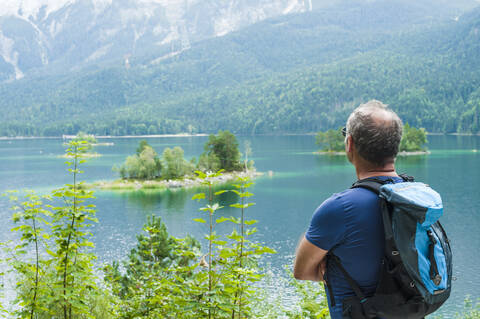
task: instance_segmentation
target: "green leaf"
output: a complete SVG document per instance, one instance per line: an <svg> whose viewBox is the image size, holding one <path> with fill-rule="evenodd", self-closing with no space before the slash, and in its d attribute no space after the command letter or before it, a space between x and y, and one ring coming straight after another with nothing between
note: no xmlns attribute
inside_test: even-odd
<svg viewBox="0 0 480 319"><path fill-rule="evenodd" d="M222 175L225 170L226 169L220 169L220 170L216 172L216 173L211 176L213 177L217 177Z"/></svg>
<svg viewBox="0 0 480 319"><path fill-rule="evenodd" d="M268 247L262 247L261 251L265 253L276 254L277 252L275 250Z"/></svg>
<svg viewBox="0 0 480 319"><path fill-rule="evenodd" d="M225 259L233 257L237 255L236 252L235 252L231 250L224 249L220 251L219 256L220 258L224 258Z"/></svg>
<svg viewBox="0 0 480 319"><path fill-rule="evenodd" d="M230 207L232 207L242 209L242 208L245 209L255 205L255 203L248 203L244 204L236 203L235 204L231 204Z"/></svg>
<svg viewBox="0 0 480 319"><path fill-rule="evenodd" d="M216 223L222 223L226 221L231 221L231 218L223 217L219 217L221 218L216 219Z"/></svg>
<svg viewBox="0 0 480 319"><path fill-rule="evenodd" d="M195 194L192 198L192 200L196 200L205 199L206 197L205 193L199 193Z"/></svg>
<svg viewBox="0 0 480 319"><path fill-rule="evenodd" d="M230 191L238 195L239 197L241 194L241 192L236 190L232 190Z"/></svg>
<svg viewBox="0 0 480 319"><path fill-rule="evenodd" d="M195 174L200 178L203 179L207 177L207 175L205 173L198 170L194 172L196 173Z"/></svg>
<svg viewBox="0 0 480 319"><path fill-rule="evenodd" d="M193 221L201 223L206 223L206 221L204 219L200 218L197 218L193 219Z"/></svg>

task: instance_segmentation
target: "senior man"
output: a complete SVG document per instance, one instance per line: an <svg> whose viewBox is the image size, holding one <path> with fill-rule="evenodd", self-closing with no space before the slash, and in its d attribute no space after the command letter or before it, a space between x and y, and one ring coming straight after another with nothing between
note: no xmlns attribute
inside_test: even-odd
<svg viewBox="0 0 480 319"><path fill-rule="evenodd" d="M353 188L333 195L322 203L314 213L308 231L301 239L297 248L294 266L295 279L317 281L323 281L326 272L328 301L331 319L342 319L342 300L355 294L343 274L335 263L329 263L326 267L326 254L333 250L343 266L360 287L366 296L373 295L377 284L384 248L384 234L378 196L365 188ZM394 165L402 134L402 122L396 114L379 101L373 100L356 108L348 118L346 129L344 128L346 156L355 168L358 180L373 177L396 183L404 180L397 175Z"/></svg>

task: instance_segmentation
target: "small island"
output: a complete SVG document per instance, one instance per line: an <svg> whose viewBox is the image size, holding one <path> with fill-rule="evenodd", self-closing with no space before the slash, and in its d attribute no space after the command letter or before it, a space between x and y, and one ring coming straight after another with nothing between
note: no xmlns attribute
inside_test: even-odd
<svg viewBox="0 0 480 319"><path fill-rule="evenodd" d="M86 142L84 146L83 145L84 150L82 150L82 158L92 158L101 157L101 154L93 151L93 147L98 146L111 146L115 144L111 143L99 143L95 136L91 134L87 134L81 131L76 134L78 135L72 136L64 135L63 138L68 140L69 139L76 142ZM64 154L57 157L64 158L69 158L68 154ZM64 145L68 145L65 142Z"/></svg>
<svg viewBox="0 0 480 319"><path fill-rule="evenodd" d="M336 155L345 155L345 148L344 139L342 132L342 128L336 129L330 129L326 131L321 131L316 134L316 144L320 146L321 150L317 152L317 154Z"/></svg>
<svg viewBox="0 0 480 319"><path fill-rule="evenodd" d="M80 131L75 135L64 135L62 136L64 140L83 141L87 142L89 145L94 146L113 146L114 144L115 143L109 142L101 142L103 143L98 142L97 138L92 134L88 134L82 131Z"/></svg>
<svg viewBox="0 0 480 319"><path fill-rule="evenodd" d="M156 190L186 188L198 187L202 185L203 179L197 176L196 171L207 173L211 172L224 171L221 175L206 177L216 184L223 184L241 177L247 177L254 178L260 175L253 166L253 161L248 161L248 157L251 153L250 144L246 143L244 158L243 162L236 137L228 131L219 131L217 135L211 134L204 146L204 151L197 160L193 158L187 161L184 157L184 151L181 147L165 148L160 156L145 139L140 142L135 154L128 156L123 164L119 166L115 165L112 169L119 174L120 179L112 181L98 181L86 186L95 188L111 190Z"/></svg>
<svg viewBox="0 0 480 319"><path fill-rule="evenodd" d="M93 147L99 145L97 140L94 135L88 134L85 133L80 131L74 136L63 136L64 139L70 139L75 142L81 142L86 143L81 147L83 148L81 152L82 154L82 158L92 158L101 157L101 154L98 153L93 151ZM64 158L70 158L69 154L64 154L57 157ZM64 142L64 146L65 146L69 143Z"/></svg>
<svg viewBox="0 0 480 319"><path fill-rule="evenodd" d="M427 142L427 137L426 132L424 128L419 128L411 127L407 122L404 126L403 131L401 143L400 143L398 156L424 155L431 153L428 150L425 145Z"/></svg>
<svg viewBox="0 0 480 319"><path fill-rule="evenodd" d="M425 129L412 127L407 123L403 127L402 139L400 143L398 156L427 155L425 154L431 154L425 146L427 142L427 138ZM345 149L344 138L342 134L342 128L336 129L338 130L332 129L316 133L316 144L320 146L321 150L314 153L322 155L345 155Z"/></svg>

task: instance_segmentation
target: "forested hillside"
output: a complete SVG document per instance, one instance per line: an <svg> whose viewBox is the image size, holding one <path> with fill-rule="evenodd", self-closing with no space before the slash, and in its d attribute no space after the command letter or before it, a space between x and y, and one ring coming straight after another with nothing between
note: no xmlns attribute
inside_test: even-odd
<svg viewBox="0 0 480 319"><path fill-rule="evenodd" d="M235 133L258 134L263 133L310 132L337 127L345 122L348 112L358 104L372 98L380 99L399 112L405 121L433 132L478 132L480 107L480 9L476 9L456 19L441 15L428 15L428 7L407 5L402 2L382 2L339 6L321 10L271 19L226 36L197 43L190 50L169 59L151 64L149 55L132 61L130 69L116 62L66 75L17 81L0 86L0 105L3 115L0 121L0 135L34 135L55 136L83 131L103 135L150 134L189 132L211 132L227 128Z"/></svg>

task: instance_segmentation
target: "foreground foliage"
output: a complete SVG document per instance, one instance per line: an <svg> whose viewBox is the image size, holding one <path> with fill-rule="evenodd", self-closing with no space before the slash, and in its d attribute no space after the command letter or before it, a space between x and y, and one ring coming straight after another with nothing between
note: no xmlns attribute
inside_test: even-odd
<svg viewBox="0 0 480 319"><path fill-rule="evenodd" d="M463 313L458 313L455 315L455 319L479 319L480 317L480 299L477 299L476 302L472 301L470 298L466 298Z"/></svg>
<svg viewBox="0 0 480 319"><path fill-rule="evenodd" d="M206 226L204 240L208 243L206 251L202 251L199 242L191 237L179 238L171 237L159 217L149 216L142 233L137 236L137 245L129 252L127 260L114 262L103 267L103 280L95 275L93 261L96 257L92 254L89 227L96 222L94 205L88 202L93 199L93 191L85 190L78 178L88 144L83 141L71 141L67 150L69 171L72 176L72 182L48 195L40 196L30 191L23 196L14 191L7 193L13 204L13 220L19 225L11 230L19 234L20 241L19 245L6 245L9 256L6 261L17 280L16 296L11 314L0 307L0 311L12 317L37 319L58 318L71 319L102 318L243 318L264 317L274 310L262 302L264 294L262 288L255 286L263 277L259 261L262 255L276 252L250 239L257 229L252 227L257 221L246 219L246 210L254 204L248 200L254 195L247 190L253 185L247 177L238 179L230 190L214 190L212 177L220 176L222 172L206 174L200 171L195 172L203 181L205 192L196 194L193 199L205 202L200 212L208 218L194 218L198 223ZM233 193L239 201L229 206L240 210L240 218L216 216L221 208L217 200L225 193ZM233 230L229 235L216 234L216 225L227 222L232 224ZM137 150L137 157L152 149L146 142L142 142ZM275 309L275 313L288 315L287 310Z"/></svg>
<svg viewBox="0 0 480 319"><path fill-rule="evenodd" d="M99 290L92 262L96 257L89 251L94 245L89 241L90 233L87 229L96 222L94 205L87 202L94 197L91 191L83 189L78 181L78 174L82 173L80 166L85 162L82 158L89 143L82 141L71 141L66 152L68 171L72 177L72 183L52 191L50 195L40 196L30 191L20 198L14 191L9 193L10 199L14 204L13 220L20 225L11 230L20 235L20 243L6 250L10 257L6 259L17 278L17 297L15 301L16 307L12 315L23 318L50 318L54 317L68 319L76 318L105 317L95 311ZM108 313L108 308L96 309L102 313Z"/></svg>

